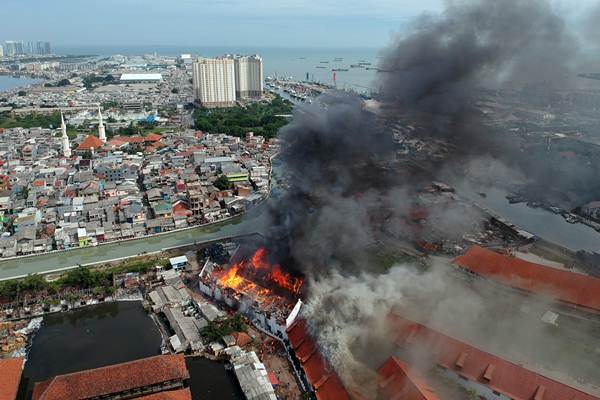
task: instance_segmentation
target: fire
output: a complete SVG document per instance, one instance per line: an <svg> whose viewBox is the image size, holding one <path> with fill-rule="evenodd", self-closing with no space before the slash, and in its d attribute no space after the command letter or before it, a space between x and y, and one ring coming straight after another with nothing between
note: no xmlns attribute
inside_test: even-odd
<svg viewBox="0 0 600 400"><path fill-rule="evenodd" d="M242 264L239 263L232 266L219 281L223 286L230 287L236 289L240 287L244 281L244 278L238 275L238 272Z"/></svg>
<svg viewBox="0 0 600 400"><path fill-rule="evenodd" d="M259 295L269 295L271 290L257 285L254 281L274 284L284 289L293 294L298 294L303 284L303 279L294 277L282 270L279 265L271 265L268 260L268 253L265 247L260 247L252 256L249 260L241 261L231 266L219 280L219 285L246 292L252 291Z"/></svg>

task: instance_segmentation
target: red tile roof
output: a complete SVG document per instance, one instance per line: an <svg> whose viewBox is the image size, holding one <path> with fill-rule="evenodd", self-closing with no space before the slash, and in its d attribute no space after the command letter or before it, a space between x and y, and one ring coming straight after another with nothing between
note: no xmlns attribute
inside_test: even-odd
<svg viewBox="0 0 600 400"><path fill-rule="evenodd" d="M458 257L454 260L455 264L472 272L522 290L557 299L561 301L600 312L600 279L593 277L532 263L512 256L503 255L474 245L465 254Z"/></svg>
<svg viewBox="0 0 600 400"><path fill-rule="evenodd" d="M131 136L124 139L129 143L136 143L140 144L145 142L144 137L140 136Z"/></svg>
<svg viewBox="0 0 600 400"><path fill-rule="evenodd" d="M402 361L392 356L379 368L378 373L381 379L379 386L379 390L378 399L385 400L393 400L397 399L408 400L439 400L432 389L427 386L423 381L414 375Z"/></svg>
<svg viewBox="0 0 600 400"><path fill-rule="evenodd" d="M252 342L252 339L247 333L243 332L235 332L231 335L235 338L236 342L236 345L240 346L238 347L243 347Z"/></svg>
<svg viewBox="0 0 600 400"><path fill-rule="evenodd" d="M151 133L144 137L144 139L148 142L157 142L161 140L162 139L161 135L159 135L155 133Z"/></svg>
<svg viewBox="0 0 600 400"><path fill-rule="evenodd" d="M300 363L310 385L313 386L317 400L349 400L350 397L343 384L340 378L320 352L316 343L309 333L304 319L298 319L287 329L288 339Z"/></svg>
<svg viewBox="0 0 600 400"><path fill-rule="evenodd" d="M137 398L139 400L192 400L191 393L189 387L184 389L177 390L171 391L167 391L154 394Z"/></svg>
<svg viewBox="0 0 600 400"><path fill-rule="evenodd" d="M278 379L275 373L270 371L268 373L268 378L271 384L274 386L278 385L279 383Z"/></svg>
<svg viewBox="0 0 600 400"><path fill-rule="evenodd" d="M92 148L97 149L101 148L104 144L98 137L92 135L88 135L84 140L77 148L77 150L82 151L88 151L92 149Z"/></svg>
<svg viewBox="0 0 600 400"><path fill-rule="evenodd" d="M395 315L391 317L399 331L396 342L399 346L406 347L419 346L433 356L440 367L452 371L469 380L477 383L514 400L598 400L598 398L529 370L521 366L485 352L432 329L399 316Z"/></svg>
<svg viewBox="0 0 600 400"><path fill-rule="evenodd" d="M0 359L0 400L14 400L16 397L21 377L24 362L24 358L12 358L8 359Z"/></svg>
<svg viewBox="0 0 600 400"><path fill-rule="evenodd" d="M110 394L118 393L132 389L155 385L168 381L189 379L189 374L186 367L184 355L162 355L80 372L57 376L41 383L35 383L32 400L59 400L68 399L72 400L85 399Z"/></svg>

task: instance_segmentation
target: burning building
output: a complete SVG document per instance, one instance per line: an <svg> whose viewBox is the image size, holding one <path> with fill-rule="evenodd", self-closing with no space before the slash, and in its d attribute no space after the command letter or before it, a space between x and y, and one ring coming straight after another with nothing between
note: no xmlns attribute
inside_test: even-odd
<svg viewBox="0 0 600 400"><path fill-rule="evenodd" d="M239 254L244 252L238 249L228 265L220 266L207 263L200 274L199 288L202 293L218 301L224 302L230 307L245 315L252 320L254 324L282 338L287 338L286 328L290 326L298 314L302 304L300 297L304 281L302 277L295 276L283 270L279 264L272 264L269 260L269 254L266 248L261 247L249 256Z"/></svg>

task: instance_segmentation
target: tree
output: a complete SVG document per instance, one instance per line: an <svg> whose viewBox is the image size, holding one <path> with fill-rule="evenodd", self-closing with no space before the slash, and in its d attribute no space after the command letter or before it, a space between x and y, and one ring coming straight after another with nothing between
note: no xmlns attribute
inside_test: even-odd
<svg viewBox="0 0 600 400"><path fill-rule="evenodd" d="M214 182L213 184L217 189L222 190L227 190L231 188L232 186L225 175L220 175Z"/></svg>
<svg viewBox="0 0 600 400"><path fill-rule="evenodd" d="M177 88L173 88L171 91L171 93L175 94L179 93L179 89Z"/></svg>
<svg viewBox="0 0 600 400"><path fill-rule="evenodd" d="M28 94L24 91L20 91L17 93L19 94L17 95L22 97L27 95Z"/></svg>

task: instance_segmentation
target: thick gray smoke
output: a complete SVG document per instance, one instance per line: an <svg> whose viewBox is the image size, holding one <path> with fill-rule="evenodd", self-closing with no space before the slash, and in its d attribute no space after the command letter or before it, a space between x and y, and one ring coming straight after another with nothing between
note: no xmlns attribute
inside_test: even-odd
<svg viewBox="0 0 600 400"><path fill-rule="evenodd" d="M293 121L280 131L282 171L288 176L291 188L287 194L270 205L271 242L283 254L292 256L296 266L309 277L310 289L305 314L321 344L349 384L360 382L365 370L389 355L385 316L392 307L403 307L414 313L421 307L428 312L422 318L440 325L447 323L454 329L459 320L462 328L475 326L476 318L494 307L493 298L483 300L466 285L449 281L443 272L420 273L414 266L400 265L388 270L381 266L376 255L380 248L396 249L425 237L458 237L481 224L481 215L468 213L451 205L441 205L428 211L436 222L433 226L422 225L417 229L407 221L418 202L417 192L456 163L476 169L476 179L492 183L519 174L503 166L514 161L517 150L482 125L482 113L474 106L480 93L507 87L542 86L559 88L567 84L572 72L570 63L576 51L575 42L546 0L474 0L449 2L445 12L438 16L422 17L384 53L379 82L381 100L387 104L387 114L374 114L365 110L359 96L339 93L322 97L314 104L296 108ZM393 163L396 153L387 119L408 115L424 124L428 136L448 139L458 150L444 163L432 164L427 172L407 167L399 170ZM506 314L506 321L517 321L519 317ZM477 165L493 166L488 174ZM487 156L499 150L499 161ZM477 331L466 334L477 339Z"/></svg>

